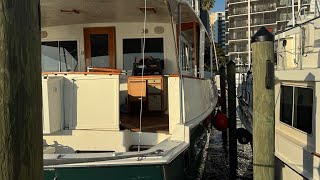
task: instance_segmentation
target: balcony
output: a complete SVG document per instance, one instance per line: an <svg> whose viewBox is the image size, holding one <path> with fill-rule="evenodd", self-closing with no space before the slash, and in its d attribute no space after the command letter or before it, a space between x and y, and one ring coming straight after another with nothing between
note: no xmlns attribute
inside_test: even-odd
<svg viewBox="0 0 320 180"><path fill-rule="evenodd" d="M280 13L282 14L279 14L277 20L280 21L287 21L291 19L292 15L292 13L287 13L289 14L284 13Z"/></svg>
<svg viewBox="0 0 320 180"><path fill-rule="evenodd" d="M233 34L229 36L229 40L237 40L242 39L246 39L249 37L245 34Z"/></svg>
<svg viewBox="0 0 320 180"><path fill-rule="evenodd" d="M232 23L231 21L230 26L230 28L243 27L248 26L248 23L247 22L249 21L245 20L238 20L240 21L235 21Z"/></svg>
<svg viewBox="0 0 320 180"><path fill-rule="evenodd" d="M276 10L276 3L273 3L269 4L261 4L255 5L251 7L251 13L263 12L267 11L271 11Z"/></svg>
<svg viewBox="0 0 320 180"><path fill-rule="evenodd" d="M248 50L248 48L246 47L237 47L235 48L229 48L229 52L244 52Z"/></svg>
<svg viewBox="0 0 320 180"><path fill-rule="evenodd" d="M229 12L229 16L240 15L244 14L245 15L246 15L248 11L247 12L247 8L243 7L242 8L236 7L232 8L233 9Z"/></svg>
<svg viewBox="0 0 320 180"><path fill-rule="evenodd" d="M291 0L288 5L288 0L280 0L280 3L279 1L277 5L278 9L280 7L288 7L286 6L291 7ZM296 0L294 1L295 5L298 3L298 0ZM302 4L304 1L308 2L307 1L311 2L309 1L311 0L302 0Z"/></svg>
<svg viewBox="0 0 320 180"><path fill-rule="evenodd" d="M255 18L257 19L253 19L251 23L252 26L258 25L271 24L276 23L276 19L274 18L270 19L260 18Z"/></svg>
<svg viewBox="0 0 320 180"><path fill-rule="evenodd" d="M248 51L247 45L243 43L238 44L240 43L236 44L234 44L230 46L229 47L229 52L243 52Z"/></svg>
<svg viewBox="0 0 320 180"><path fill-rule="evenodd" d="M247 2L246 0L229 0L228 3L234 3Z"/></svg>

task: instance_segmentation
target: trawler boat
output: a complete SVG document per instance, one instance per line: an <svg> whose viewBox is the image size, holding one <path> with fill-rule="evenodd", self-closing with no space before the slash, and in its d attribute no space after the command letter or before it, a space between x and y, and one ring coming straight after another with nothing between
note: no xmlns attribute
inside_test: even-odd
<svg viewBox="0 0 320 180"><path fill-rule="evenodd" d="M280 179L320 179L320 127L319 121L320 115L318 102L320 82L319 78L320 68L320 34L319 1L314 1L310 8L310 15L306 14L297 18L296 25L292 28L280 33L275 36L277 40L277 64L275 72L276 83L275 84L275 140L276 176Z"/></svg>
<svg viewBox="0 0 320 180"><path fill-rule="evenodd" d="M206 62L204 56L206 47L211 45L212 41L200 16L208 15L200 9L200 1L156 0L149 1L139 0L95 0L87 1L71 0L67 1L57 0L41 0L42 75L43 113L44 176L46 180L61 179L187 179L194 179L202 157L208 134L207 125L217 101L217 91L211 77L206 78L204 68Z"/></svg>
<svg viewBox="0 0 320 180"><path fill-rule="evenodd" d="M286 30L275 35L277 63L275 67L275 170L275 179L320 179L320 125L318 121L320 114L317 99L320 95L319 87L320 83L319 75L320 71L320 32L319 1L314 1L310 6L309 11L301 13L307 7L301 7L299 11L299 15L295 22L291 21L291 28L287 28ZM248 75L244 79L243 83L238 87L239 100L238 115L246 128L252 135L252 75Z"/></svg>

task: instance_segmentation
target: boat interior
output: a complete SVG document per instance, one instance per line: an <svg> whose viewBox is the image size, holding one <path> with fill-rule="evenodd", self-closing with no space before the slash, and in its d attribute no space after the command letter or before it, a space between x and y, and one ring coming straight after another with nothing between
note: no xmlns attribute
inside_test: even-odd
<svg viewBox="0 0 320 180"><path fill-rule="evenodd" d="M179 124L188 124L193 126L203 120L213 109L215 91L211 81L206 78L212 75L204 70L209 64L204 60L206 46L210 46L211 40L198 15L194 13L194 9L188 2L184 2L181 7L181 41L179 37L177 1L173 0L164 1L160 0L149 1L145 9L143 0L132 1L122 0L113 1L109 0L102 0L83 1L71 0L66 3L60 0L41 0L42 77L43 95L43 121L44 145L54 147L54 153L69 153L91 151L113 152L117 151L129 151L139 143L147 147L152 147L177 133L181 133ZM182 57L183 95L179 90L180 79L177 54L180 41L182 45ZM44 153L52 153L49 147ZM148 20L144 23L145 12Z"/></svg>

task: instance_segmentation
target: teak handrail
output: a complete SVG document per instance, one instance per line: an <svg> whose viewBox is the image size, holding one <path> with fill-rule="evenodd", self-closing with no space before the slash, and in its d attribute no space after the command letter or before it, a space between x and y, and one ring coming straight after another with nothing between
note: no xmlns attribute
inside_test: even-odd
<svg viewBox="0 0 320 180"><path fill-rule="evenodd" d="M91 69L90 67L89 72L109 72L120 73L123 71L119 69L106 68L102 68L94 67L92 68Z"/></svg>
<svg viewBox="0 0 320 180"><path fill-rule="evenodd" d="M56 75L60 74L65 75L73 74L86 75L119 75L122 73L116 72L42 72L42 75Z"/></svg>

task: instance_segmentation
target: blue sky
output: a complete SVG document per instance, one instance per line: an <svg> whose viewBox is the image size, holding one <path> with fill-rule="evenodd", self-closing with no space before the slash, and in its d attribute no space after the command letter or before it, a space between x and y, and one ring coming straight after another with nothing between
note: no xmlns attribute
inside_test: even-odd
<svg viewBox="0 0 320 180"><path fill-rule="evenodd" d="M224 11L225 9L225 0L215 0L215 5L213 9L211 9L211 12Z"/></svg>

